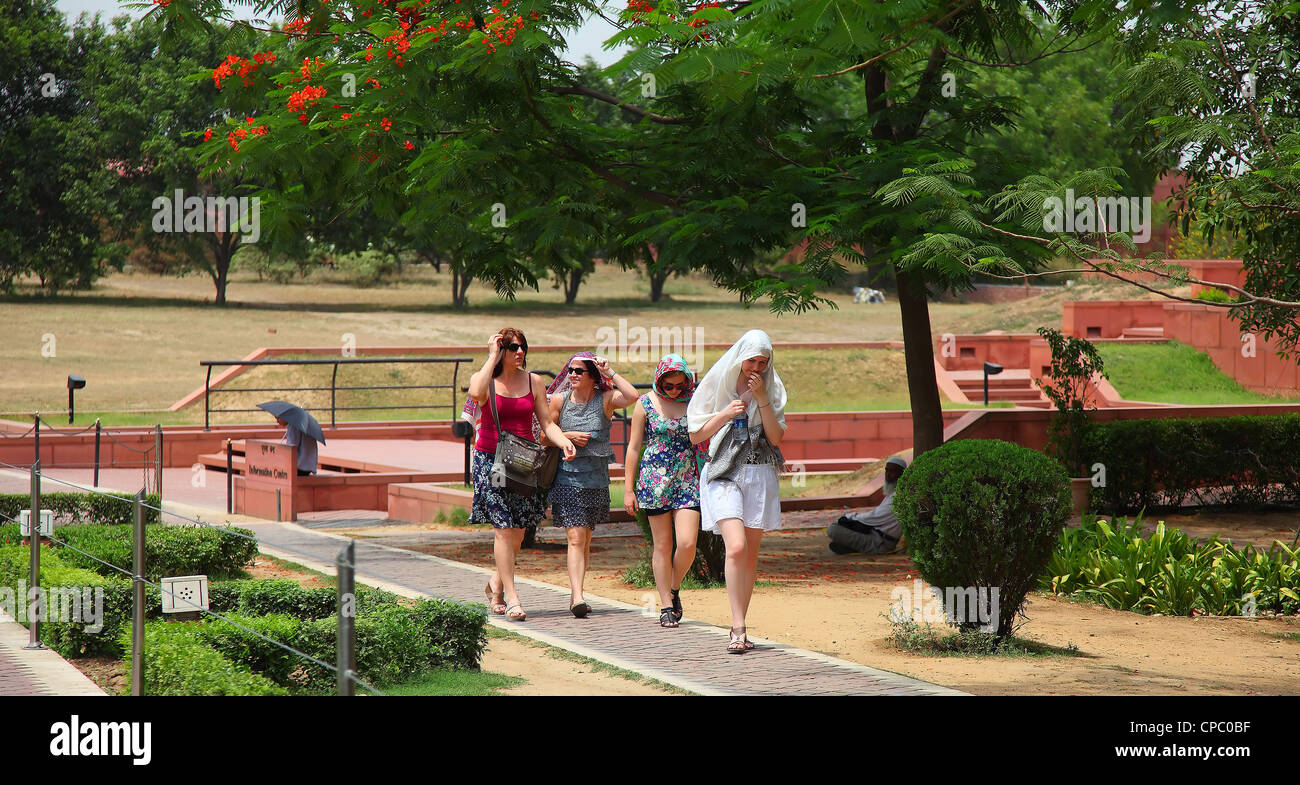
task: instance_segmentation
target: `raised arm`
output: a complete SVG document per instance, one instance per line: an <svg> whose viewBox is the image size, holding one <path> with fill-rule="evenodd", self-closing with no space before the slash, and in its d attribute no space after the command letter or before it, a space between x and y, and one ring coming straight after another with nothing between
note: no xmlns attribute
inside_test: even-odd
<svg viewBox="0 0 1300 785"><path fill-rule="evenodd" d="M713 437L725 425L736 417L742 415L746 410L746 404L738 399L733 401L725 408L708 421L699 429L690 433L691 444L699 444Z"/></svg>
<svg viewBox="0 0 1300 785"><path fill-rule="evenodd" d="M496 334L491 337L488 346L488 356L482 368L471 376L469 384L468 395L481 406L486 406L488 402L488 395L492 388L493 372L502 352L501 345L503 336Z"/></svg>
<svg viewBox="0 0 1300 785"><path fill-rule="evenodd" d="M603 357L598 357L595 362L598 369L603 376L613 384L612 396L606 396L605 405L607 418L616 409L621 409L631 405L639 399L639 393L631 382L621 375L612 370L607 359Z"/></svg>

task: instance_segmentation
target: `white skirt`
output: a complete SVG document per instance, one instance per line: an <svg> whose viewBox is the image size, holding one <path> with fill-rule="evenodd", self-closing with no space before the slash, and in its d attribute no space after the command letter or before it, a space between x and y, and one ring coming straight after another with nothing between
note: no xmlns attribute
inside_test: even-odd
<svg viewBox="0 0 1300 785"><path fill-rule="evenodd" d="M738 471L735 484L730 483L708 482L707 475L709 466L707 462L701 472L701 530L719 534L718 521L733 518L741 519L745 527L771 531L781 529L779 487L779 476L775 464L746 464Z"/></svg>

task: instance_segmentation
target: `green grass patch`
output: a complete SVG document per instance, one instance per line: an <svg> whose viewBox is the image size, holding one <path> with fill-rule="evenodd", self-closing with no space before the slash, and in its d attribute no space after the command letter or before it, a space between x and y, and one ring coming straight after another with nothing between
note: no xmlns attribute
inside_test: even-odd
<svg viewBox="0 0 1300 785"><path fill-rule="evenodd" d="M1102 343L1097 345L1111 382L1125 399L1192 405L1237 404L1293 402L1296 398L1273 398L1246 390L1229 376L1218 369L1208 355L1176 341L1161 344L1153 343L1132 344Z"/></svg>
<svg viewBox="0 0 1300 785"><path fill-rule="evenodd" d="M519 677L500 674L466 670L437 670L421 674L405 682L391 686L384 690L385 694L391 696L480 696L499 695L501 690L525 684L527 680Z"/></svg>

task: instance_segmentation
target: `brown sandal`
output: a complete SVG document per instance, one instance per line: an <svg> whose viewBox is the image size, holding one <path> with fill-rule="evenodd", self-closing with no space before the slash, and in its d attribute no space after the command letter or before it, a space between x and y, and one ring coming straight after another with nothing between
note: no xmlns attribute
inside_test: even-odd
<svg viewBox="0 0 1300 785"><path fill-rule="evenodd" d="M508 607L506 613L507 618L513 621L522 621L526 620L526 612L523 610L521 605L516 604Z"/></svg>

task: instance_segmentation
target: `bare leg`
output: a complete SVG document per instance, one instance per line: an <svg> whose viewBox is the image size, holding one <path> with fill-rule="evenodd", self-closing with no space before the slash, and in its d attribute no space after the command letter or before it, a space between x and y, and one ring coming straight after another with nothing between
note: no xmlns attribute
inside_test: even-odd
<svg viewBox="0 0 1300 785"><path fill-rule="evenodd" d="M676 588L679 578L675 578L674 561L672 554L673 548L673 530L671 522L671 513L666 513L648 518L653 542L651 558L652 569L660 601L660 608L671 606L670 589Z"/></svg>
<svg viewBox="0 0 1300 785"><path fill-rule="evenodd" d="M700 526L699 527L700 514L693 510L682 509L674 512L674 525L676 536L676 547L673 559L673 576L672 589L680 588L681 583L694 561Z"/></svg>
<svg viewBox="0 0 1300 785"><path fill-rule="evenodd" d="M574 526L566 529L568 544L567 559L568 571L571 587L571 606L583 601L583 584L589 556L589 549L592 531L584 526Z"/></svg>
<svg viewBox="0 0 1300 785"><path fill-rule="evenodd" d="M743 585L747 579L747 537L742 521L736 517L718 521L718 527L723 538L726 550L725 571L728 596L731 610L733 630L741 630L745 625L747 599ZM752 581L750 581L750 591L752 591Z"/></svg>
<svg viewBox="0 0 1300 785"><path fill-rule="evenodd" d="M746 579L740 588L743 592L743 616L747 616L748 609L752 598L757 571L757 560L762 537L764 533L762 529L746 528L744 532L746 539Z"/></svg>
<svg viewBox="0 0 1300 785"><path fill-rule="evenodd" d="M497 570L494 576L499 582L508 606L514 606L520 604L514 580L514 570L516 558L525 532L524 528L513 528L511 529L496 529L494 540L494 556Z"/></svg>

